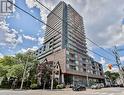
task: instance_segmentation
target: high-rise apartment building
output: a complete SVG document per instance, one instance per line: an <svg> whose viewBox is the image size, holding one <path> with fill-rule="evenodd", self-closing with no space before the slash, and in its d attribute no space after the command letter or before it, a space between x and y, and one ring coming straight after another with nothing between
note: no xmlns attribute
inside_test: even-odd
<svg viewBox="0 0 124 95"><path fill-rule="evenodd" d="M41 62L45 59L46 59L49 61L57 62L60 64L61 74L59 77L62 83L69 83L71 84L77 81L79 81L85 84L86 84L88 80L91 81L99 81L99 82L104 80L103 69L101 64L95 61L87 55L86 39L84 29L83 20L82 16L74 10L71 6L72 5L67 4L64 2L60 2L52 11L47 17L47 24L51 27L46 26L46 30L44 39L44 43L43 47L42 47L35 52L38 58Z"/></svg>

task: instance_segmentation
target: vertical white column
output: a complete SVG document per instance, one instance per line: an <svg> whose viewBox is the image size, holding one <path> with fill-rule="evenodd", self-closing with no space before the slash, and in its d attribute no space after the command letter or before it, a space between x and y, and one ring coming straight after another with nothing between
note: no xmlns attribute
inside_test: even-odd
<svg viewBox="0 0 124 95"><path fill-rule="evenodd" d="M64 78L64 74L60 75L62 76L62 83L65 84Z"/></svg>
<svg viewBox="0 0 124 95"><path fill-rule="evenodd" d="M73 76L73 86L74 84L74 80L75 82L74 74Z"/></svg>

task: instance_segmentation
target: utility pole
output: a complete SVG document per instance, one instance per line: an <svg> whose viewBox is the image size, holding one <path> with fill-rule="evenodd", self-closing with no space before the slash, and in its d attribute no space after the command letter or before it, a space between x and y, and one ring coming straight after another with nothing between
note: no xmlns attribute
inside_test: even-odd
<svg viewBox="0 0 124 95"><path fill-rule="evenodd" d="M118 51L117 47L115 45L115 49L113 51L114 56L115 54L116 64L117 65L119 70L120 80L124 87L123 75L122 74L122 69L120 65L121 65L120 57Z"/></svg>

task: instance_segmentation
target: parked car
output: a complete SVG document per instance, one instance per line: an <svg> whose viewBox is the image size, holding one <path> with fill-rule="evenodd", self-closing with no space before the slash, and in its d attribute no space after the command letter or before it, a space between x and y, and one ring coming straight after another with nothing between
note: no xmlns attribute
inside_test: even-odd
<svg viewBox="0 0 124 95"><path fill-rule="evenodd" d="M81 84L79 85L74 85L72 88L73 91L85 91L86 90L86 86Z"/></svg>
<svg viewBox="0 0 124 95"><path fill-rule="evenodd" d="M95 84L90 87L93 89L101 89L101 85L99 84Z"/></svg>
<svg viewBox="0 0 124 95"><path fill-rule="evenodd" d="M100 83L101 88L104 88L105 87L103 83Z"/></svg>
<svg viewBox="0 0 124 95"><path fill-rule="evenodd" d="M110 86L115 87L119 87L118 84L113 84Z"/></svg>
<svg viewBox="0 0 124 95"><path fill-rule="evenodd" d="M123 84L120 84L119 87L124 87Z"/></svg>
<svg viewBox="0 0 124 95"><path fill-rule="evenodd" d="M75 86L72 84L71 83L70 88L73 88Z"/></svg>

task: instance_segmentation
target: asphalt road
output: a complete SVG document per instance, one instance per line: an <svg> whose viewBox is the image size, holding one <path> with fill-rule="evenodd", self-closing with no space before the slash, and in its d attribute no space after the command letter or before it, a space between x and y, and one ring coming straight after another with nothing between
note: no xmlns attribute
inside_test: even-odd
<svg viewBox="0 0 124 95"><path fill-rule="evenodd" d="M70 89L65 89L56 91L42 90L22 90L24 91L16 90L0 90L0 95L124 95L124 88L104 88L96 90L88 89L85 91L73 91Z"/></svg>

